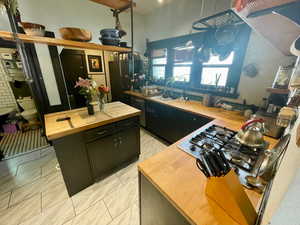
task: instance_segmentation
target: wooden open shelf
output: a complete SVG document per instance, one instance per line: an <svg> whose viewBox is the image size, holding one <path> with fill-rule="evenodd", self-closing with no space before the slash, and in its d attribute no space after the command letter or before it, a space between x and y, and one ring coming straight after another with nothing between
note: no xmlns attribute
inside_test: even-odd
<svg viewBox="0 0 300 225"><path fill-rule="evenodd" d="M130 0L89 0L106 6L107 6L111 8L120 10L123 9L128 8L130 6L131 2ZM136 6L136 3L133 3L134 7Z"/></svg>
<svg viewBox="0 0 300 225"><path fill-rule="evenodd" d="M18 38L24 42L27 43L36 43L45 44L53 46L62 46L72 48L98 50L117 52L131 52L131 48L126 48L114 46L103 45L92 43L73 41L60 39L45 37L32 36L24 34L17 34ZM13 33L5 31L0 31L0 38L5 39L3 40L15 41L15 39Z"/></svg>
<svg viewBox="0 0 300 225"><path fill-rule="evenodd" d="M273 88L267 88L267 90L269 93L278 94L289 94L290 90L288 89Z"/></svg>

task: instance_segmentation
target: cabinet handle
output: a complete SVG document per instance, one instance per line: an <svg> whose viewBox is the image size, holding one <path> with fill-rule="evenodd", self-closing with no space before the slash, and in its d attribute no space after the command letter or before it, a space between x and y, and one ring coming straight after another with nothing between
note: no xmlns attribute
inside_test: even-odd
<svg viewBox="0 0 300 225"><path fill-rule="evenodd" d="M122 139L123 138L119 137L119 142L120 146L122 143Z"/></svg>
<svg viewBox="0 0 300 225"><path fill-rule="evenodd" d="M103 131L95 133L98 135L102 135L106 133L106 131Z"/></svg>
<svg viewBox="0 0 300 225"><path fill-rule="evenodd" d="M118 141L118 139L116 138L113 139L114 145L114 147L117 148L119 144Z"/></svg>

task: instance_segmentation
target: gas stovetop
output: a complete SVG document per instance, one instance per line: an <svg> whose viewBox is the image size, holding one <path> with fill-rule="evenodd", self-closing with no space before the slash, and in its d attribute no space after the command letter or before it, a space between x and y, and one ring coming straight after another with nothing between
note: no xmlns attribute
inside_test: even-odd
<svg viewBox="0 0 300 225"><path fill-rule="evenodd" d="M196 158L200 158L201 152L206 151L210 151L216 149L223 151L226 158L238 174L238 175L243 174L243 177L250 174L258 161L260 159L264 149L253 148L240 144L238 140L235 137L237 132L231 130L221 126L213 125L195 134L191 139L187 139L180 143L178 147L189 154Z"/></svg>

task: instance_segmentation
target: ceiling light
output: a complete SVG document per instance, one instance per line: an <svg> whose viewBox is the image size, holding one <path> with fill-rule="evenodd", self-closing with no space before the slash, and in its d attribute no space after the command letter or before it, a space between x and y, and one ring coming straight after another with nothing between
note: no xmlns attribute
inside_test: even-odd
<svg viewBox="0 0 300 225"><path fill-rule="evenodd" d="M158 0L158 3L161 4L165 1L163 0Z"/></svg>

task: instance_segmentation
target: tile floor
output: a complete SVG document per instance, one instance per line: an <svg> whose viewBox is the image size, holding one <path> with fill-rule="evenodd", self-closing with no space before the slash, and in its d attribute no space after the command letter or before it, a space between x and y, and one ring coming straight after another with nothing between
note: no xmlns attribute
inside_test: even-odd
<svg viewBox="0 0 300 225"><path fill-rule="evenodd" d="M33 153L29 156L25 156L8 161L4 163L0 162L0 225L109 225L139 225L138 192L138 180L137 163L146 159L164 149L166 145L146 131L141 128L141 153L139 161L133 163L112 175L80 192L71 198L69 197L60 171L56 169L57 160L53 148L49 148Z"/></svg>

